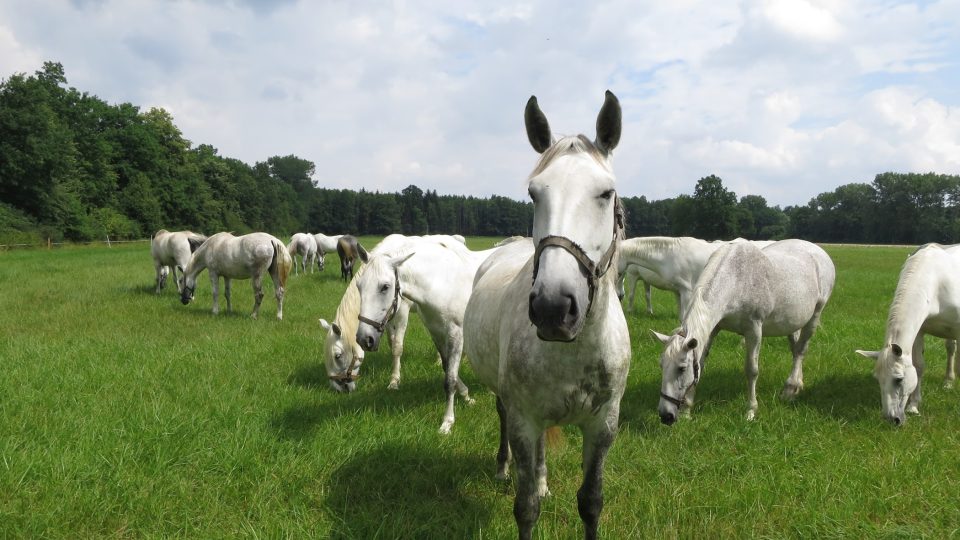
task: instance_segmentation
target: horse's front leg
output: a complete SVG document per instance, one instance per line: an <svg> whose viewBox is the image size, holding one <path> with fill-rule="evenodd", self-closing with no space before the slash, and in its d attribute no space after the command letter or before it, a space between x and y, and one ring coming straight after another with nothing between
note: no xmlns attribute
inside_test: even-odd
<svg viewBox="0 0 960 540"><path fill-rule="evenodd" d="M398 390L401 377L401 357L403 353L405 333L407 328L411 306L409 302L405 301L401 301L398 306L397 311L391 320L387 323L387 329L393 364L393 369L388 386L388 389Z"/></svg>
<svg viewBox="0 0 960 540"><path fill-rule="evenodd" d="M748 410L745 417L747 421L752 421L755 417L758 406L758 402L756 396L756 386L759 370L758 360L762 334L762 322L756 320L744 335L746 352L744 370L748 381L747 390Z"/></svg>
<svg viewBox="0 0 960 540"><path fill-rule="evenodd" d="M616 429L619 411L616 406L608 414L589 425L580 427L583 433L583 452L582 456L583 482L577 493L578 511L585 528L584 537L591 540L597 538L599 519L603 506L603 472L605 457L616 436Z"/></svg>
<svg viewBox="0 0 960 540"><path fill-rule="evenodd" d="M652 298L652 288L650 284L644 281L643 283L646 305L646 310L649 315L653 315Z"/></svg>
<svg viewBox="0 0 960 540"><path fill-rule="evenodd" d="M219 276L215 271L210 270L209 275L211 282L211 287L213 304L212 309L213 314L215 315L219 314Z"/></svg>
<svg viewBox="0 0 960 540"><path fill-rule="evenodd" d="M924 349L924 334L920 331L913 346L912 356L913 364L916 370L917 378L917 385L915 390L909 397L904 411L909 414L920 415L919 406L921 402L921 391L922 379L925 368Z"/></svg>
<svg viewBox="0 0 960 540"><path fill-rule="evenodd" d="M166 273L164 272L165 266L155 262L155 269L156 275L155 282L156 286L155 291L156 294L160 294L165 285L166 279Z"/></svg>
<svg viewBox="0 0 960 540"><path fill-rule="evenodd" d="M524 540L532 539L532 532L540 513L540 497L538 492L537 471L538 452L537 448L539 439L542 435L542 430L535 428L508 408L507 416L509 441L517 477L515 487L514 516L518 527L519 539Z"/></svg>
<svg viewBox="0 0 960 540"><path fill-rule="evenodd" d="M444 387L447 397L447 407L439 432L444 435L449 433L455 421L454 405L456 393L462 384L459 380L459 367L461 359L463 342L463 335L461 326L455 325L448 330L448 336L441 353L445 376L444 381ZM465 388L460 391L467 394L463 398L469 403L473 402Z"/></svg>
<svg viewBox="0 0 960 540"><path fill-rule="evenodd" d="M947 357L946 370L944 385L944 389L952 389L956 378L955 370L957 351L957 340L947 339L945 343Z"/></svg>
<svg viewBox="0 0 960 540"><path fill-rule="evenodd" d="M182 285L181 281L183 272L183 268L176 265L171 266L170 270L173 276L174 282L178 289L178 293L182 293ZM181 272L181 276L178 276L177 271L178 267Z"/></svg>
<svg viewBox="0 0 960 540"><path fill-rule="evenodd" d="M264 294L262 291L262 273L257 272L252 277L252 286L254 294L255 303L253 311L251 315L252 319L257 319L260 307Z"/></svg>

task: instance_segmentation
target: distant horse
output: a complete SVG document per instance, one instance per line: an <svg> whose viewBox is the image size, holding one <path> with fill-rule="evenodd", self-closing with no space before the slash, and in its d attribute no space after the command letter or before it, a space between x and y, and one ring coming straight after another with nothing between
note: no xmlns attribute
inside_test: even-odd
<svg viewBox="0 0 960 540"><path fill-rule="evenodd" d="M184 272L181 300L184 305L189 304L194 297L197 276L205 269L209 269L213 298L213 314L219 314L219 277L224 277L227 311L232 311L231 300L231 279L252 279L255 303L251 317L256 319L264 295L262 291L262 280L264 273L269 273L273 281L278 306L277 318L282 320L285 286L293 261L286 248L280 240L266 233L253 233L237 237L228 232L221 232L210 237L194 254Z"/></svg>
<svg viewBox="0 0 960 540"><path fill-rule="evenodd" d="M497 477L506 478L512 453L516 469L514 513L521 539L529 539L540 512L540 498L548 494L545 457L545 429L570 423L579 427L583 435L582 484L577 494L579 514L584 523L586 538L595 538L603 502L602 483L604 459L617 434L620 402L625 387L631 356L628 327L615 290L617 249L623 234L623 215L608 157L620 139L621 113L617 98L608 91L596 123L597 134L594 142L582 135L553 139L546 119L532 96L526 105L525 120L529 142L542 155L530 177L528 187L534 209L532 241L520 240L503 246L479 267L464 319L465 352L478 378L496 394L501 434Z"/></svg>
<svg viewBox="0 0 960 540"><path fill-rule="evenodd" d="M646 304L646 311L649 315L653 315L652 296L652 287L673 292L677 295L678 314L681 310L679 297L669 280L665 279L657 273L645 267L634 264L628 264L624 271L620 273L618 284L618 296L622 299L626 294L627 287L630 291L627 301L627 306L630 311L635 311L635 297L637 285L642 282Z"/></svg>
<svg viewBox="0 0 960 540"><path fill-rule="evenodd" d="M648 269L654 276L648 276L657 288L674 291L677 295L679 317L682 319L689 304L694 285L711 255L728 241L721 240L709 241L691 237L675 237L652 236L626 239L622 244L618 273L622 276L629 265L638 265ZM771 241L748 241L760 248L770 245ZM739 238L730 242L742 242L747 241Z"/></svg>
<svg viewBox="0 0 960 540"><path fill-rule="evenodd" d="M745 371L748 381L748 408L746 420L753 420L757 411L756 386L761 337L788 336L793 356L793 368L781 394L784 399L793 399L803 387L802 363L810 339L816 330L822 311L830 297L835 281L835 268L829 256L820 247L805 241L792 239L776 242L763 249L749 242L732 242L724 244L712 255L696 283L693 299L683 318L681 327L669 336L652 332L666 346L660 358L662 373L661 397L658 410L661 421L669 425L675 422L679 412L686 412L692 407L695 390L715 336L724 329L744 336L746 345Z"/></svg>
<svg viewBox="0 0 960 540"><path fill-rule="evenodd" d="M360 296L359 324L356 331L356 340L365 351L377 351L385 326L393 317L402 299L408 299L418 306L420 315L440 353L445 375L444 387L447 397L447 406L439 431L444 434L449 433L455 420L454 406L455 392L459 392L468 403L472 403L467 387L460 381L459 372L463 343L463 318L477 268L495 249L474 252L458 242L436 242L431 239L422 238L409 241L399 255L379 254L369 258L356 283Z"/></svg>
<svg viewBox="0 0 960 540"><path fill-rule="evenodd" d="M300 264L300 268L305 274L307 266L313 274L313 262L317 255L317 244L313 235L306 233L296 233L291 237L291 241L287 246L287 250L293 258L293 267L296 275L298 270L297 265L297 255L301 257ZM322 270L322 263L319 268Z"/></svg>
<svg viewBox="0 0 960 540"><path fill-rule="evenodd" d="M337 241L344 235L337 235L329 236L317 233L313 235L315 241L317 246L317 265L319 270L323 271L325 267L325 254L337 251Z"/></svg>
<svg viewBox="0 0 960 540"><path fill-rule="evenodd" d="M326 333L324 344L325 363L331 388L338 392L351 392L355 389L360 367L364 359L364 351L356 341L356 333L359 322L358 317L360 313L360 296L356 283L366 267L362 265L348 285L339 305L332 323L320 318L320 326ZM418 311L417 306L409 299L401 297L396 312L385 325L393 361L393 369L388 386L389 389L398 389L401 377L401 359L404 348L404 338L411 310ZM393 234L387 236L368 253L369 258L379 255L391 256L401 253L412 239L426 239L438 242L454 240L462 243L462 237L441 235L411 236Z"/></svg>
<svg viewBox="0 0 960 540"><path fill-rule="evenodd" d="M177 268L182 272L187 265L193 252L208 238L204 235L188 231L170 232L161 228L151 239L151 252L156 272L156 293L159 294L165 285L168 274L171 268L179 293L181 289L180 279L177 275Z"/></svg>
<svg viewBox="0 0 960 540"><path fill-rule="evenodd" d="M952 388L955 378L957 340L960 336L960 275L957 271L960 266L960 245L947 246L928 244L921 247L908 257L902 268L887 319L884 346L880 351L855 351L862 355L876 360L874 375L880 384L883 417L898 426L905 422L905 413L918 414L921 400L921 381L925 367L924 352L924 336L928 334L945 339L947 354L947 367L945 387Z"/></svg>
<svg viewBox="0 0 960 540"><path fill-rule="evenodd" d="M357 258L364 262L368 256L366 251L356 238L351 235L343 235L337 241L336 248L340 259L341 267L341 276L344 281L353 278L354 272L353 266Z"/></svg>

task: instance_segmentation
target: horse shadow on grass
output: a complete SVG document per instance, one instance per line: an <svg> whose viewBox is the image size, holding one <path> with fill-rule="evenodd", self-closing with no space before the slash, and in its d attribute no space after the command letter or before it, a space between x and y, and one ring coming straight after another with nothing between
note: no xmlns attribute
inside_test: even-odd
<svg viewBox="0 0 960 540"><path fill-rule="evenodd" d="M368 412L383 416L397 414L423 406L435 406L435 419L438 427L446 404L441 380L415 379L405 380L398 390L390 390L378 381L359 379L357 391L350 393L337 393L329 389L327 376L324 367L318 364L305 364L295 369L288 379L288 384L316 391L320 401L312 400L308 403L295 404L276 414L270 423L282 439L301 439L310 437L321 424ZM462 405L462 400L458 400L458 406Z"/></svg>
<svg viewBox="0 0 960 540"><path fill-rule="evenodd" d="M491 459L482 457L477 453L456 452L433 445L415 445L392 443L369 452L355 454L330 474L329 494L323 503L334 523L330 532L330 538L368 539L373 538L476 538L486 529L492 515L491 502L482 500L470 492L485 493L491 492L483 485L490 483L494 465Z"/></svg>

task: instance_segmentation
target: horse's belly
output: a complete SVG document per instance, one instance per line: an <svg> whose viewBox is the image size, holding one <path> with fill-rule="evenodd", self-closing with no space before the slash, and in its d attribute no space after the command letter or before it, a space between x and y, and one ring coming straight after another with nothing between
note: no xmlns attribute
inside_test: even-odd
<svg viewBox="0 0 960 540"><path fill-rule="evenodd" d="M926 334L945 339L960 339L960 320L957 313L941 313L940 315L929 318L922 324L922 331Z"/></svg>

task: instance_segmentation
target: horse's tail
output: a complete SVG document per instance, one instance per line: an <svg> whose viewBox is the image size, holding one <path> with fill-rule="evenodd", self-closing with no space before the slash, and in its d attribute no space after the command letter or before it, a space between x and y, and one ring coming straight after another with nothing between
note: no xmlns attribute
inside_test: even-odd
<svg viewBox="0 0 960 540"><path fill-rule="evenodd" d="M284 244L277 240L272 241L274 252L269 270L277 273L280 287L285 287L287 278L292 268L292 257Z"/></svg>
<svg viewBox="0 0 960 540"><path fill-rule="evenodd" d="M357 247L361 261L365 263L368 262L369 256L367 251L360 243L357 239Z"/></svg>
<svg viewBox="0 0 960 540"><path fill-rule="evenodd" d="M561 429L559 426L552 426L545 431L545 442L547 447L554 448L560 446L565 442L565 438Z"/></svg>
<svg viewBox="0 0 960 540"><path fill-rule="evenodd" d="M204 235L196 233L191 233L187 236L187 240L190 248L190 252L193 253L206 241L208 237Z"/></svg>

